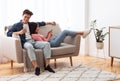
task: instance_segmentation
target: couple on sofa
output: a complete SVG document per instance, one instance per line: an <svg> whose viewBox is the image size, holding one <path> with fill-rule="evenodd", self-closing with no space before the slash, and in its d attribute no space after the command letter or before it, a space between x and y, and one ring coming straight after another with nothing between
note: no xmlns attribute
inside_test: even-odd
<svg viewBox="0 0 120 81"><path fill-rule="evenodd" d="M7 35L7 36L18 35L20 36L20 40L22 45L22 47L26 49L29 57L35 69L35 74L38 75L40 74L40 69L37 63L35 54L34 50L35 48L39 49L43 49L45 61L45 70L49 70L47 71L55 73L55 71L51 68L49 64L50 64L51 52L50 46L51 47L56 47L60 46L60 45L66 36L71 36L82 35L84 39L91 31L91 29L85 30L86 31L77 32L66 30L65 30L59 34L59 35L54 38L51 39L52 34L52 30L48 32L48 34L45 38L43 35L37 34L39 30L39 27L44 26L48 24L52 25L56 25L56 23L54 22L36 22L38 23L33 22L29 22L29 20L33 14L30 10L26 9L23 11L22 18L23 16L22 20L17 23L16 23L8 30Z"/></svg>

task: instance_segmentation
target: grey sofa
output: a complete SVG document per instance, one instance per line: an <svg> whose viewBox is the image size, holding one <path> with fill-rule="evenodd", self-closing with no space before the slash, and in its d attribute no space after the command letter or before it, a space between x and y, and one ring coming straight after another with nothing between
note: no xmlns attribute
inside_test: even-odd
<svg viewBox="0 0 120 81"><path fill-rule="evenodd" d="M27 53L25 49L22 49L21 44L19 38L13 37L8 37L5 35L6 36L2 36L1 40L1 44L3 48L2 47L3 52L2 50L3 55L10 59L11 59L11 67L13 67L13 62L22 63L24 63L24 69L25 73L27 71L32 71L34 69L31 63L29 58L28 57ZM59 58L69 57L70 59L71 66L73 65L72 62L72 56L77 56L79 52L80 46L80 41L81 37L82 36L78 35L74 37L67 36L63 42L60 47L57 47L51 48L52 55L51 59L55 59L55 68L56 66L56 59ZM57 35L61 32L61 29L58 24L54 26L51 25L47 25L43 27L40 27L40 32L38 32L44 35L46 35L49 30L53 29L53 37ZM36 56L38 64L42 70L43 72L44 70L44 62L43 51L40 49L35 49ZM9 26L7 26L5 27L5 31L6 33L9 28Z"/></svg>

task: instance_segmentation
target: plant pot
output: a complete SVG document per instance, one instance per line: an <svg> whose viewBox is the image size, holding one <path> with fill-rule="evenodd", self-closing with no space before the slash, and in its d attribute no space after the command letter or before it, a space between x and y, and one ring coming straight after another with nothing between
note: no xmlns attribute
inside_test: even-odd
<svg viewBox="0 0 120 81"><path fill-rule="evenodd" d="M96 45L97 49L103 49L104 45L104 43L102 42L96 42Z"/></svg>

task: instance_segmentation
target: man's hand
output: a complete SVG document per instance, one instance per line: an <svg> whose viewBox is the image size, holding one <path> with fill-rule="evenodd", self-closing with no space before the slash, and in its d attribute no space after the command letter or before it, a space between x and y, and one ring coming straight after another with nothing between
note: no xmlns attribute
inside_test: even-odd
<svg viewBox="0 0 120 81"><path fill-rule="evenodd" d="M23 29L19 31L19 34L24 34L28 31L25 29Z"/></svg>
<svg viewBox="0 0 120 81"><path fill-rule="evenodd" d="M45 24L50 25L56 25L56 22L52 21L54 22L48 22Z"/></svg>
<svg viewBox="0 0 120 81"><path fill-rule="evenodd" d="M28 31L25 29L23 29L17 32L13 32L14 35L21 35L26 33Z"/></svg>

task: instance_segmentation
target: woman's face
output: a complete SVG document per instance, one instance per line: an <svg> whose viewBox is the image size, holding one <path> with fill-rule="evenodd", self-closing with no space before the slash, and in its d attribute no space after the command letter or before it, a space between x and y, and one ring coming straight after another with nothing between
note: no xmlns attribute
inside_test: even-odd
<svg viewBox="0 0 120 81"><path fill-rule="evenodd" d="M26 14L24 14L23 17L22 21L24 24L28 23L31 16L32 15Z"/></svg>

